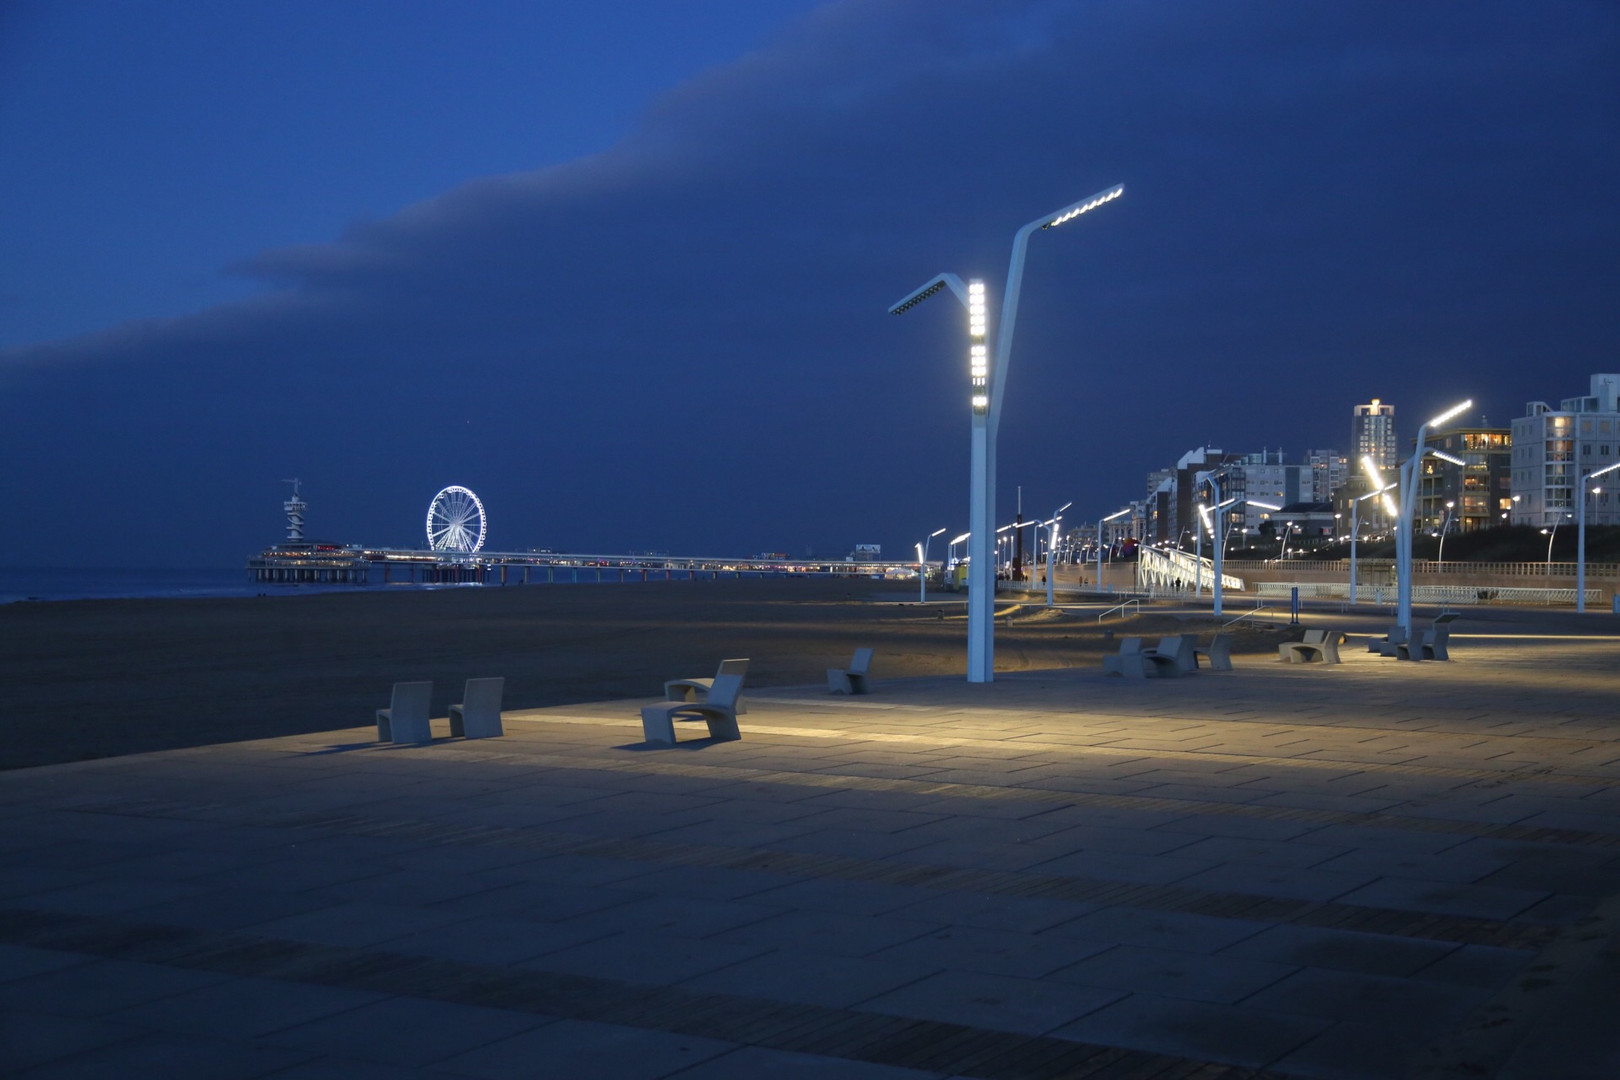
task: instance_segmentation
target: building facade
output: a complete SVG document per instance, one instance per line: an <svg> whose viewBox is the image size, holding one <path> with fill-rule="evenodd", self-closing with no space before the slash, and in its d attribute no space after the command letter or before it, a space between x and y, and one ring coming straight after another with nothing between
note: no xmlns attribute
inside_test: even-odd
<svg viewBox="0 0 1620 1080"><path fill-rule="evenodd" d="M1574 520L1576 513L1576 488L1580 478L1620 459L1620 374L1593 374L1588 395L1561 400L1558 410L1539 400L1527 404L1526 415L1513 420L1511 430L1511 519L1514 524L1549 526ZM1599 494L1587 493L1586 519L1589 524L1620 524L1620 498L1616 497L1614 484L1600 484Z"/></svg>
<svg viewBox="0 0 1620 1080"><path fill-rule="evenodd" d="M1359 463L1364 455L1369 455L1380 469L1394 468L1398 461L1398 445L1396 431L1394 406L1383 403L1375 397L1370 404L1354 406L1351 439L1354 460Z"/></svg>
<svg viewBox="0 0 1620 1080"><path fill-rule="evenodd" d="M1465 532L1506 524L1511 513L1512 438L1510 429L1481 426L1453 428L1427 438L1427 445L1464 461L1462 466L1434 456L1425 457L1419 481L1418 529L1436 533L1444 526L1448 532Z"/></svg>

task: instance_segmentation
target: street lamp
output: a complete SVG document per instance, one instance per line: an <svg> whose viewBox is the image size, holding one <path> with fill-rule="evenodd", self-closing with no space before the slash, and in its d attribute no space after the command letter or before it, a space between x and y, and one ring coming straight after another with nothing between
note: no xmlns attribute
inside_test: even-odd
<svg viewBox="0 0 1620 1080"><path fill-rule="evenodd" d="M956 564L956 560L954 554L956 546L969 538L971 533L964 533L948 542L948 551L947 562L953 569Z"/></svg>
<svg viewBox="0 0 1620 1080"><path fill-rule="evenodd" d="M932 538L940 535L947 530L943 527L928 535L923 542L916 544L919 562L920 594L919 603L926 604L927 551Z"/></svg>
<svg viewBox="0 0 1620 1080"><path fill-rule="evenodd" d="M1102 588L1101 576L1103 544L1103 525L1110 521L1114 520L1131 513L1131 508L1126 508L1104 517L1099 520L1096 554L1096 576L1095 585L1099 592Z"/></svg>
<svg viewBox="0 0 1620 1080"><path fill-rule="evenodd" d="M993 597L995 582L989 563L995 498L996 466L995 446L1020 294L1028 240L1035 231L1060 226L1123 195L1124 185L1115 185L1021 226L1014 235L994 355L989 354L987 338L987 312L982 281L965 286L955 274L940 274L890 308L891 314L900 314L948 286L969 311L970 404L972 419L972 438L970 458L969 558L968 683L986 683L994 681L994 642Z"/></svg>
<svg viewBox="0 0 1620 1080"><path fill-rule="evenodd" d="M1062 512L1074 504L1071 501L1053 512L1047 550L1047 606L1051 607L1054 603L1054 586L1055 556L1058 534L1058 525L1061 519Z"/></svg>
<svg viewBox="0 0 1620 1080"><path fill-rule="evenodd" d="M1587 486L1593 479L1620 468L1620 462L1616 462L1585 476L1581 481L1579 487L1578 522L1578 547L1576 597L1576 611L1583 614L1585 610L1584 588L1585 576L1585 510L1588 491ZM1595 487L1590 493L1595 494L1602 490Z"/></svg>
<svg viewBox="0 0 1620 1080"><path fill-rule="evenodd" d="M1561 523L1561 519L1555 518L1554 524L1550 529L1544 528L1540 530L1542 534L1549 535L1549 540L1546 558L1546 575L1550 577L1550 564L1552 551L1557 529ZM1566 512L1561 516L1566 517L1573 516Z"/></svg>
<svg viewBox="0 0 1620 1080"><path fill-rule="evenodd" d="M1416 489L1419 469L1426 452L1425 440L1430 427L1440 427L1473 406L1471 399L1461 403L1425 422L1419 429L1413 453L1401 470L1401 507L1396 535L1397 575L1397 624L1403 633L1403 640L1411 640L1412 548Z"/></svg>
<svg viewBox="0 0 1620 1080"><path fill-rule="evenodd" d="M1442 521L1436 562L1438 567L1443 565L1443 555L1444 543L1450 523L1455 501L1448 500L1445 504L1446 513Z"/></svg>
<svg viewBox="0 0 1620 1080"><path fill-rule="evenodd" d="M1389 497L1387 493L1396 487L1396 483L1384 484L1376 466L1369 455L1364 455L1363 464L1375 486L1374 490L1352 500L1351 552L1348 599L1351 606L1357 603L1357 546L1359 526L1358 517L1360 502L1382 496L1387 503Z"/></svg>

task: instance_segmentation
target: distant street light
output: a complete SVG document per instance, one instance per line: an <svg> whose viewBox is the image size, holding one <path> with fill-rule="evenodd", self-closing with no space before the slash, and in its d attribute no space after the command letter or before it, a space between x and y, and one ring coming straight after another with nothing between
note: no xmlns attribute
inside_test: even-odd
<svg viewBox="0 0 1620 1080"><path fill-rule="evenodd" d="M1551 529L1545 528L1540 530L1542 534L1549 535L1549 540L1546 557L1546 573L1550 577L1550 567L1552 551L1557 529L1561 523L1561 519L1556 519ZM1563 517L1571 517L1572 515L1565 511Z"/></svg>
<svg viewBox="0 0 1620 1080"><path fill-rule="evenodd" d="M1364 465L1375 485L1374 490L1352 500L1351 550L1348 599L1351 605L1357 604L1357 548L1359 525L1358 521L1359 503L1366 500L1381 497L1388 498L1387 493L1396 487L1395 483L1384 485L1376 467L1370 456L1366 455L1363 460Z"/></svg>
<svg viewBox="0 0 1620 1080"><path fill-rule="evenodd" d="M927 551L932 538L940 535L947 530L943 527L931 533L923 542L916 545L919 561L920 596L919 603L926 604Z"/></svg>
<svg viewBox="0 0 1620 1080"><path fill-rule="evenodd" d="M996 480L996 441L1028 243L1033 232L1062 225L1123 195L1124 185L1116 185L1025 224L1015 232L993 359L987 346L987 314L983 283L976 281L965 287L955 274L940 274L888 309L898 315L948 286L969 311L969 354L972 437L970 458L968 672L968 683L986 683L994 681L994 633L993 602L995 579L990 567Z"/></svg>
<svg viewBox="0 0 1620 1080"><path fill-rule="evenodd" d="M1103 524L1131 513L1131 508L1126 508L1100 519L1098 529L1096 555L1096 575L1095 586L1100 592L1102 588L1101 578L1103 543Z"/></svg>
<svg viewBox="0 0 1620 1080"><path fill-rule="evenodd" d="M1579 487L1578 522L1578 541L1576 607L1577 613L1584 613L1585 609L1585 511L1588 492L1587 486L1593 479L1620 468L1620 461L1593 472L1582 478ZM1602 490L1596 487L1589 492L1594 495Z"/></svg>
<svg viewBox="0 0 1620 1080"><path fill-rule="evenodd" d="M1047 551L1047 606L1051 607L1054 603L1055 553L1057 542L1057 532L1062 512L1074 504L1071 501L1053 512Z"/></svg>
<svg viewBox="0 0 1620 1080"><path fill-rule="evenodd" d="M955 554L955 546L970 538L970 533L965 532L948 542L948 551L947 562L949 566L953 568L956 564Z"/></svg>
<svg viewBox="0 0 1620 1080"><path fill-rule="evenodd" d="M1419 429L1412 454L1401 470L1401 507L1396 534L1397 578L1397 624L1403 632L1404 640L1411 640L1412 544L1414 534L1417 480L1422 461L1427 453L1426 441L1428 430L1432 427L1438 428L1473 406L1470 398L1424 423Z"/></svg>
<svg viewBox="0 0 1620 1080"><path fill-rule="evenodd" d="M1443 552L1446 535L1451 519L1452 511L1455 506L1454 500L1445 502L1446 512L1441 524L1438 550L1436 563L1438 567L1443 565Z"/></svg>

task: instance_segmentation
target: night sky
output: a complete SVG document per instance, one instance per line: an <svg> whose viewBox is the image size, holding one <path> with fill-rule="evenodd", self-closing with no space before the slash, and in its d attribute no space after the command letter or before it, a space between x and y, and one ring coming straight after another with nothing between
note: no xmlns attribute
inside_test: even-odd
<svg viewBox="0 0 1620 1080"><path fill-rule="evenodd" d="M489 548L843 555L862 542L899 557L934 528L966 528L968 429L964 314L947 294L894 318L885 309L939 271L985 277L997 304L1015 228L1118 181L1126 197L1032 241L1001 423L999 519L1010 519L1017 485L1032 516L1069 501L1090 520L1144 494L1146 473L1204 442L1234 452L1348 446L1351 406L1378 397L1395 404L1404 439L1430 414L1466 396L1503 427L1530 402L1585 394L1591 372L1620 370L1620 8L1605 2L1437 3L687 0L516 2L10 3L0 4L0 441L11 510L0 565L233 566L282 535L283 477L302 477L313 537L419 547L428 499L447 483L477 490L490 514Z"/></svg>

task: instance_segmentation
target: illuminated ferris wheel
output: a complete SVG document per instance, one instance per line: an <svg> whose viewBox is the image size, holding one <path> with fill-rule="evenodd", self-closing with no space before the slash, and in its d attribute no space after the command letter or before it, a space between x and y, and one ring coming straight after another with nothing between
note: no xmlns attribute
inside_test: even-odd
<svg viewBox="0 0 1620 1080"><path fill-rule="evenodd" d="M480 551L485 539L486 517L484 508L476 493L457 484L443 489L436 494L428 509L426 523L427 537L431 550L470 553Z"/></svg>

